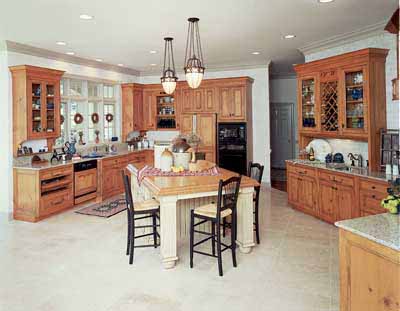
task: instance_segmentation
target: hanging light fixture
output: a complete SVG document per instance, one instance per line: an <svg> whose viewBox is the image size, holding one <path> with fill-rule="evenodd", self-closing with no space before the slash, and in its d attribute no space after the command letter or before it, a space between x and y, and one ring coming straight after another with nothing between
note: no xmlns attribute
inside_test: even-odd
<svg viewBox="0 0 400 311"><path fill-rule="evenodd" d="M168 94L172 94L175 90L176 86L176 82L178 79L176 76L174 60L173 53L172 42L173 38L169 37L167 37L163 39L165 40L164 59L163 73L162 74L161 81L164 91Z"/></svg>
<svg viewBox="0 0 400 311"><path fill-rule="evenodd" d="M202 51L198 24L199 18L192 17L188 19L189 24L188 31L186 46L184 71L188 85L192 88L195 89L199 87L202 81L204 74L205 69L204 64Z"/></svg>

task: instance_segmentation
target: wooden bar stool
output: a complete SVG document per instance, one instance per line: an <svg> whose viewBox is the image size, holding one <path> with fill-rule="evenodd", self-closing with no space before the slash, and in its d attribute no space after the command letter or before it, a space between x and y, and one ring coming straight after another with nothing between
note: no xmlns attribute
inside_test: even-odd
<svg viewBox="0 0 400 311"><path fill-rule="evenodd" d="M153 199L147 200L140 202L133 203L131 188L130 177L122 170L122 177L124 182L126 203L127 207L127 218L128 222L127 239L127 244L126 255L130 255L129 260L129 264L133 263L134 252L134 248L145 247L152 247L157 248L157 238L159 235L156 228L160 226L157 223L157 219L159 219L159 213L160 209L158 200ZM147 236L153 236L154 243L147 245L135 245L135 239L146 237ZM152 225L143 225L135 226L135 221L142 220L143 219L152 218ZM137 236L135 234L135 229L142 229L145 228L151 228L153 229L151 233L144 234ZM134 217L139 214L139 217Z"/></svg>
<svg viewBox="0 0 400 311"><path fill-rule="evenodd" d="M254 207L253 212L254 216L254 220L253 224L254 226L254 230L256 233L256 238L257 244L260 244L259 221L259 204L260 186L256 187L255 186L253 198ZM260 165L261 164L249 162L248 171L247 176L256 180L257 180L257 182L261 184L262 178L263 176L264 166ZM226 218L225 219L224 217L222 227L223 225L223 235L225 238L226 227L231 228L231 223L228 222Z"/></svg>
<svg viewBox="0 0 400 311"><path fill-rule="evenodd" d="M237 202L241 179L241 175L240 177L232 177L224 181L220 179L219 184L217 203L212 203L198 207L192 210L191 210L190 233L190 267L193 268L193 254L195 253L218 258L218 263L219 275L223 277L222 258L222 252L230 248L232 255L233 266L237 267L236 258L236 234ZM229 245L224 244L221 240L221 232L220 228L221 220L225 219L225 218L230 215L232 219L231 244ZM212 254L196 250L195 247L211 239L212 250ZM195 230L195 227L208 222L211 222L211 233L199 230ZM209 236L194 244L194 242L194 233L198 233ZM195 223L196 218L200 220L199 222ZM216 256L215 243L217 247L217 254Z"/></svg>

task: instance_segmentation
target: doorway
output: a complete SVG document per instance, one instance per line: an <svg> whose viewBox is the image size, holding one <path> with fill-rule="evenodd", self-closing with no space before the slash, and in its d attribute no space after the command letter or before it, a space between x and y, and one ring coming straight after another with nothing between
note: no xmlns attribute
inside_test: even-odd
<svg viewBox="0 0 400 311"><path fill-rule="evenodd" d="M286 167L285 160L295 158L295 150L296 146L295 133L295 111L293 103L280 103L271 103L270 108L270 114L271 164L271 186L280 190L286 191Z"/></svg>

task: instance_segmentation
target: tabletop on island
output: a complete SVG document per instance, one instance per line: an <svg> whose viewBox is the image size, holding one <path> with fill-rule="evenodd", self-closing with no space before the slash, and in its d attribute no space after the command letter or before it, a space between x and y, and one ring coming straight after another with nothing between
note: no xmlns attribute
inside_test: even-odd
<svg viewBox="0 0 400 311"><path fill-rule="evenodd" d="M219 182L221 179L225 180L234 176L240 176L236 173L222 168L218 168L220 174L212 176L147 176L143 179L142 184L151 189L151 190L155 195L160 196L179 195L197 193L218 191ZM242 176L241 184L241 188L256 187L260 185L257 181L246 176ZM137 169L141 169L140 165Z"/></svg>

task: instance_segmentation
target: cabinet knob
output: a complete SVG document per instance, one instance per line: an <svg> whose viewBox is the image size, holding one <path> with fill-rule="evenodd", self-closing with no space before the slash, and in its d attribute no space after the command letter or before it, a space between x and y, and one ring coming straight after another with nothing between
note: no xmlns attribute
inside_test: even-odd
<svg viewBox="0 0 400 311"><path fill-rule="evenodd" d="M375 199L377 197L375 195L371 195L373 196L371 197Z"/></svg>

